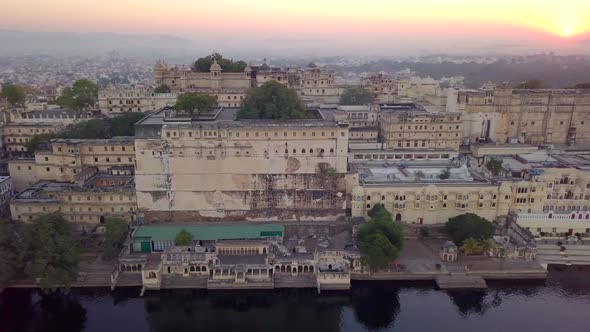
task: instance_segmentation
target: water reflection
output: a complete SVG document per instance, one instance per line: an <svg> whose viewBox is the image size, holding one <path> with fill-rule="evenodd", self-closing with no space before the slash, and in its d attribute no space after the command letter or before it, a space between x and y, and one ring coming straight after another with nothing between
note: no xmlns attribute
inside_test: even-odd
<svg viewBox="0 0 590 332"><path fill-rule="evenodd" d="M3 300L0 301L1 323L0 330L13 332L24 331L47 331L74 332L83 331L85 327L86 317L86 310L80 303L77 297L73 294L69 292L65 293L42 294L35 290L17 289L10 289L5 291L8 294L3 294Z"/></svg>
<svg viewBox="0 0 590 332"><path fill-rule="evenodd" d="M479 314L483 314L487 308L487 304L484 304L484 300L486 296L486 292L482 290L471 290L467 291L461 290L457 290L453 291L449 291L447 292L454 305L455 305L462 316L468 316L475 313Z"/></svg>
<svg viewBox="0 0 590 332"><path fill-rule="evenodd" d="M400 310L399 295L399 289L390 283L379 283L368 286L368 284L355 285L351 292L352 302L352 306L356 320L370 330L382 329L392 327Z"/></svg>
<svg viewBox="0 0 590 332"><path fill-rule="evenodd" d="M187 325L199 330L208 331L298 331L307 330L311 327L319 331L339 331L341 306L349 303L349 295L337 295L325 297L318 297L313 290L286 290L284 291L260 292L235 291L231 292L211 292L206 294L202 292L173 292L148 294L144 300L145 308L152 331L186 331Z"/></svg>
<svg viewBox="0 0 590 332"><path fill-rule="evenodd" d="M141 299L138 288L129 289L121 288L112 293L109 289L80 290L49 296L40 296L35 290L9 289L0 295L0 332L41 331L77 332L82 330L106 332L126 331L139 332L143 331L168 332L193 330L208 331L295 331L299 332L318 331L358 331L371 330L398 331L431 330L433 321L439 331L489 331L523 329L542 331L574 331L585 323L585 312L590 304L590 274L577 269L552 272L546 283L515 282L491 283L486 291L457 291L447 292L436 290L431 282L417 288L414 284L360 282L354 283L351 292L317 294L315 290L233 291L171 291L149 292ZM555 320L556 315L563 319Z"/></svg>

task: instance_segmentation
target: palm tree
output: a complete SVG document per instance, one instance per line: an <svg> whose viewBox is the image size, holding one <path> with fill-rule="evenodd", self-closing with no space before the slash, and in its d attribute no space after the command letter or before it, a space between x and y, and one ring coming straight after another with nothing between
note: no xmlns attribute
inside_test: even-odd
<svg viewBox="0 0 590 332"><path fill-rule="evenodd" d="M485 239L487 240L480 241L479 243L481 250L481 252L485 253L489 253L491 250L495 249L495 245L493 243L490 239Z"/></svg>
<svg viewBox="0 0 590 332"><path fill-rule="evenodd" d="M474 238L471 238L471 237L464 240L462 245L461 247L461 251L466 255L468 255L481 252L481 247L479 242Z"/></svg>

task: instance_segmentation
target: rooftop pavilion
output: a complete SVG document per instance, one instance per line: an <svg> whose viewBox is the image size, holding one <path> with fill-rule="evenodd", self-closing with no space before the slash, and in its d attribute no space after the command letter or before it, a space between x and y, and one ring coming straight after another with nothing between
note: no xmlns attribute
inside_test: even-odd
<svg viewBox="0 0 590 332"><path fill-rule="evenodd" d="M389 150L379 149L355 149L349 148L349 162L352 163L370 161L381 161L400 162L402 161L411 163L428 161L446 163L458 157L459 153L450 148L436 149L393 149ZM358 144L353 147L366 147ZM370 147L370 144L365 146Z"/></svg>
<svg viewBox="0 0 590 332"><path fill-rule="evenodd" d="M356 163L350 166L359 173L359 178L363 185L376 185L402 183L415 183L419 184L430 183L470 183L478 181L486 181L482 177L469 170L466 165L459 165L450 162L442 163L416 163L412 165L404 163L394 163L386 161L387 162L372 162ZM451 173L448 179L440 179L441 174L447 170Z"/></svg>
<svg viewBox="0 0 590 332"><path fill-rule="evenodd" d="M67 192L110 192L115 191L122 192L126 192L134 191L135 187L134 183L134 179L132 175L111 175L103 172L99 172L94 174L85 180L83 185L78 184L43 180L37 182L14 197L14 200L41 200L45 201L50 200L57 200L57 194ZM113 182L116 185L108 185Z"/></svg>

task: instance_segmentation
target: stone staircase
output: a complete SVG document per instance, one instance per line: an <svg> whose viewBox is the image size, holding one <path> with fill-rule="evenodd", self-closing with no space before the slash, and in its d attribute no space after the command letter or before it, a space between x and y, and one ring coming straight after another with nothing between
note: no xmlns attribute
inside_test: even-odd
<svg viewBox="0 0 590 332"><path fill-rule="evenodd" d="M160 289L171 289L173 288L178 289L206 289L207 287L208 280L207 276L192 276L188 277L168 275L162 276L161 284Z"/></svg>
<svg viewBox="0 0 590 332"><path fill-rule="evenodd" d="M306 274L301 274L297 276L291 276L290 274L274 273L274 284L275 288L317 288L316 278L315 274L310 273Z"/></svg>
<svg viewBox="0 0 590 332"><path fill-rule="evenodd" d="M537 244L537 258L542 264L571 265L590 265L590 245L584 244L585 245L571 244L565 244L561 245L567 249L563 253L560 249L561 247L554 244Z"/></svg>

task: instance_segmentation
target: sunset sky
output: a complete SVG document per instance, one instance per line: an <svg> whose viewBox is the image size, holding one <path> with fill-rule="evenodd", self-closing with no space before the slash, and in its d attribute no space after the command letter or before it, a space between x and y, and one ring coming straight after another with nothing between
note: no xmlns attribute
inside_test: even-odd
<svg viewBox="0 0 590 332"><path fill-rule="evenodd" d="M242 36L298 38L345 36L355 38L363 36L382 37L392 34L409 36L413 38L450 36L459 37L485 36L538 39L556 37L562 38L587 34L590 30L590 0L411 0L405 1L387 0L153 0L21 0L17 1L0 1L0 28L31 31L69 31L92 32L151 33L170 34L197 39L203 36Z"/></svg>

